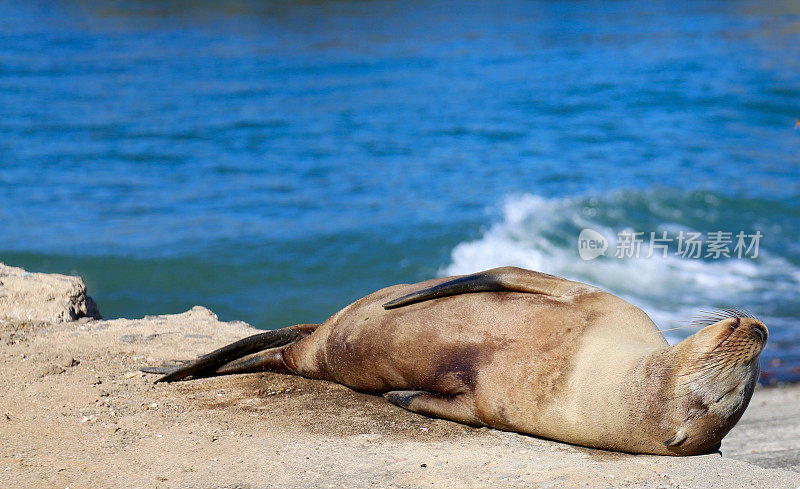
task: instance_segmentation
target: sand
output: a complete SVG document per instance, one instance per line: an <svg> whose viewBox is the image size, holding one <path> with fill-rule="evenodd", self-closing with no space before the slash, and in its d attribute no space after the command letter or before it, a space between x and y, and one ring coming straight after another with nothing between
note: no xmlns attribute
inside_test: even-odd
<svg viewBox="0 0 800 489"><path fill-rule="evenodd" d="M254 374L213 378L173 384L152 384L157 376L142 374L138 368L174 359L189 359L257 331L242 322L220 322L210 310L198 306L182 314L111 320L99 320L80 278L36 273L0 265L0 479L5 487L269 488L382 487L480 488L533 487L648 487L671 488L743 487L800 488L800 386L759 388L742 420L724 440L720 454L681 458L622 454L584 448L486 428L478 429L408 413L377 397L359 394L339 385L276 374Z"/></svg>

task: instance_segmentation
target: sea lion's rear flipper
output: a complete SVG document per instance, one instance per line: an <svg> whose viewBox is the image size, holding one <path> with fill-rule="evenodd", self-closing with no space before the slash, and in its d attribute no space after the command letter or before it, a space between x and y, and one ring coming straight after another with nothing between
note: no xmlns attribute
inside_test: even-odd
<svg viewBox="0 0 800 489"><path fill-rule="evenodd" d="M318 325L311 325L303 324L277 330L268 331L242 339L198 358L183 365L171 369L162 377L155 382L171 382L185 379L190 376L196 378L217 375L271 370L269 361L274 359L269 355L269 350L285 346L295 342L311 333ZM140 370L149 373L163 373L160 367L146 367ZM282 357L280 362L275 365L275 371L283 371Z"/></svg>
<svg viewBox="0 0 800 489"><path fill-rule="evenodd" d="M173 362L169 362L173 364L171 365L165 364L161 366L146 366L139 369L141 372L155 374L161 374L163 375L171 372L191 362L187 361L175 361Z"/></svg>
<svg viewBox="0 0 800 489"><path fill-rule="evenodd" d="M547 274L515 267L501 267L474 274L458 277L440 284L411 293L383 304L384 309L392 309L437 298L468 293L483 292L514 292L533 293L561 297L571 293L590 289L591 286L571 281Z"/></svg>
<svg viewBox="0 0 800 489"><path fill-rule="evenodd" d="M384 397L390 402L409 411L426 416L446 419L473 426L484 426L475 412L475 408L471 398L463 394L451 396L436 394L426 391L408 390L385 392Z"/></svg>

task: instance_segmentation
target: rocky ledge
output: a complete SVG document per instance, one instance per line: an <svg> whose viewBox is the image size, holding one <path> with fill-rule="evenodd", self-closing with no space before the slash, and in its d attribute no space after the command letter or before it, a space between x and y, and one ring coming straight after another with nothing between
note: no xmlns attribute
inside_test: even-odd
<svg viewBox="0 0 800 489"><path fill-rule="evenodd" d="M173 359L189 359L257 331L243 322L221 322L210 310L197 306L184 313L132 319L102 320L79 277L33 273L0 264L0 449L0 478L6 487L209 487L251 488L282 487L471 487L648 487L669 488L745 487L800 488L800 386L758 389L744 417L723 442L721 453L685 458L630 455L583 448L491 429L477 429L411 414L388 404L382 398L360 394L338 385L276 374L255 374L213 378L173 384L153 384L154 377L139 372L139 368Z"/></svg>

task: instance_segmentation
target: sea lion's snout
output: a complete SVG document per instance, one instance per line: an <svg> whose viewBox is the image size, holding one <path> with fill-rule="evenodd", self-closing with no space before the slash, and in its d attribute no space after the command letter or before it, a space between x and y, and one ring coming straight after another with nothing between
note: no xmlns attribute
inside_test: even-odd
<svg viewBox="0 0 800 489"><path fill-rule="evenodd" d="M751 316L737 315L719 320L709 325L694 335L702 357L715 356L719 360L725 360L719 364L747 362L756 357L761 353L768 339L769 334L767 328L761 320Z"/></svg>
<svg viewBox="0 0 800 489"><path fill-rule="evenodd" d="M696 375L705 382L710 378L741 367L750 370L759 368L757 360L764 348L768 338L768 331L764 323L753 317L735 316L720 320L707 326L685 341L689 348L685 354L695 359L691 364L689 375Z"/></svg>
<svg viewBox="0 0 800 489"><path fill-rule="evenodd" d="M739 363L736 361L748 361L759 356L765 346L768 339L768 331L764 323L757 319L748 317L738 317L729 319L732 323L730 333L720 333L724 340L717 344L716 349L729 354L729 360L733 363Z"/></svg>

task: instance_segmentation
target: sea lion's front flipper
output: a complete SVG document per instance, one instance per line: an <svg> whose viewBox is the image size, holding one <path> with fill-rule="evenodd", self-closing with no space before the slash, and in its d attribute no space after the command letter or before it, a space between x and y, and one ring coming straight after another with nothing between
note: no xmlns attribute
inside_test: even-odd
<svg viewBox="0 0 800 489"><path fill-rule="evenodd" d="M583 290L589 290L591 286L567 280L547 274L515 267L501 267L474 274L458 277L440 284L411 293L383 304L384 309L392 309L437 298L468 293L485 292L514 292L533 293L559 297Z"/></svg>
<svg viewBox="0 0 800 489"><path fill-rule="evenodd" d="M485 426L476 415L474 405L470 397L463 394L451 396L436 394L425 391L408 390L385 392L384 397L390 402L409 411L426 416L446 419L473 426Z"/></svg>
<svg viewBox="0 0 800 489"><path fill-rule="evenodd" d="M679 446L687 440L687 434L684 429L680 429L674 436L664 442L664 446L671 447Z"/></svg>

